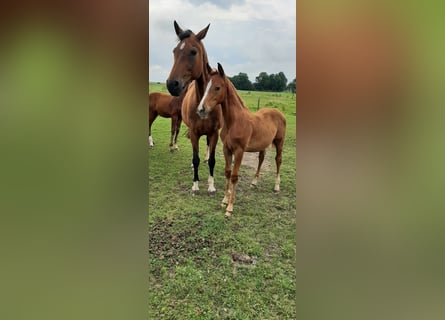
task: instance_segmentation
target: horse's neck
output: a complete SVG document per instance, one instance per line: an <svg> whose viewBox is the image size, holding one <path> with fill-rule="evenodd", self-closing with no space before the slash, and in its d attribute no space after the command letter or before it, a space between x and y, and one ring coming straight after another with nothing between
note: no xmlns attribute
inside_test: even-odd
<svg viewBox="0 0 445 320"><path fill-rule="evenodd" d="M210 78L210 75L207 70L208 59L207 56L204 46L202 46L203 54L202 68L203 72L199 78L195 80L196 83L195 88L196 96L198 103L202 98L204 94L205 89Z"/></svg>
<svg viewBox="0 0 445 320"><path fill-rule="evenodd" d="M224 121L224 125L229 128L235 123L236 119L239 119L245 115L249 116L247 109L244 107L243 102L237 93L235 88L232 83L227 83L227 90L226 97L221 104L223 113Z"/></svg>

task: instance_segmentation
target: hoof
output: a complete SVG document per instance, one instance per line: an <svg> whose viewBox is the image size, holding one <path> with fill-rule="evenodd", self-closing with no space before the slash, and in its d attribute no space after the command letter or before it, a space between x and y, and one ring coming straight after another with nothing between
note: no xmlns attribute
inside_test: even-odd
<svg viewBox="0 0 445 320"><path fill-rule="evenodd" d="M250 187L255 188L257 188L257 184L252 183L251 182Z"/></svg>
<svg viewBox="0 0 445 320"><path fill-rule="evenodd" d="M275 190L274 188L273 193L275 194L279 194L280 192L280 190Z"/></svg>
<svg viewBox="0 0 445 320"><path fill-rule="evenodd" d="M223 202L220 204L221 208L225 208L227 205L227 204Z"/></svg>
<svg viewBox="0 0 445 320"><path fill-rule="evenodd" d="M225 217L230 217L232 213L231 211L226 211L225 213Z"/></svg>
<svg viewBox="0 0 445 320"><path fill-rule="evenodd" d="M191 196L194 196L198 194L198 190L193 190L190 192Z"/></svg>
<svg viewBox="0 0 445 320"><path fill-rule="evenodd" d="M216 195L216 190L214 191L208 191L208 195L213 197L214 196Z"/></svg>

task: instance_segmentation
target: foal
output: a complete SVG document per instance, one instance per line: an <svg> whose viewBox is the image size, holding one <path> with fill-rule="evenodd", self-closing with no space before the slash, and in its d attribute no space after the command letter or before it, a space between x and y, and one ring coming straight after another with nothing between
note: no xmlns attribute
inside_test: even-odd
<svg viewBox="0 0 445 320"><path fill-rule="evenodd" d="M153 148L154 144L153 139L151 135L151 127L154 121L158 115L165 118L171 118L171 130L170 147L170 151L174 151L179 149L177 145L177 140L182 120L181 110L181 106L183 98L183 95L176 97L170 95L157 92L149 93L149 147Z"/></svg>
<svg viewBox="0 0 445 320"><path fill-rule="evenodd" d="M268 108L261 109L255 113L250 112L248 108L244 105L235 88L232 83L228 80L221 65L218 62L218 71L212 72L210 79L205 92L198 106L196 111L201 118L205 118L209 112L211 112L216 105L221 104L224 121L224 126L221 133L225 162L225 170L226 182L225 195L221 204L223 208L227 205L225 215L230 216L233 211L233 206L235 199L235 191L238 178L238 174L244 152L259 152L259 161L257 170L254 178L251 184L256 185L260 170L265 154L265 150L269 145L274 144L276 148L276 175L274 191L279 193L280 187L280 168L282 160L282 152L285 138L286 120L282 113L276 109ZM234 156L234 162L233 171L231 170L232 160L232 156Z"/></svg>
<svg viewBox="0 0 445 320"><path fill-rule="evenodd" d="M203 95L210 76L209 71L207 68L208 62L207 53L201 40L206 36L210 24L196 35L190 30L185 31L180 28L176 21L174 21L174 28L179 40L178 45L173 49L174 57L174 62L167 83L167 88L171 94L177 96L186 90L182 105L182 119L189 129L189 134L193 152L193 159L192 159L194 174L192 189L193 196L199 189L199 181L198 170L200 162L199 153L199 140L201 136L206 135L207 139L208 164L209 168L208 187L208 193L212 195L216 193L216 189L214 183L215 152L218 139L219 130L223 124L223 120L221 106L217 105L206 117L199 117L196 112L196 108Z"/></svg>

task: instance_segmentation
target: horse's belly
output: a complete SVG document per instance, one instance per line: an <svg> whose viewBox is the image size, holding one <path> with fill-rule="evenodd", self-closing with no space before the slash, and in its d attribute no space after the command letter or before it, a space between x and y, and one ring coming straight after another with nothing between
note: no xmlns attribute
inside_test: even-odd
<svg viewBox="0 0 445 320"><path fill-rule="evenodd" d="M272 139L264 139L266 140L258 141L250 141L245 150L247 152L256 152L264 150L270 145L272 144Z"/></svg>
<svg viewBox="0 0 445 320"><path fill-rule="evenodd" d="M171 114L167 112L159 111L158 110L158 114L162 117L167 118L171 118Z"/></svg>

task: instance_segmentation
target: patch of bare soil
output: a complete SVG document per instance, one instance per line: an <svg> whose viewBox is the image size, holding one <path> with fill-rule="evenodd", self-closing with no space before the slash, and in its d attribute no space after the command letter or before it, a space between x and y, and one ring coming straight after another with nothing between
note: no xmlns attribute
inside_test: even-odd
<svg viewBox="0 0 445 320"><path fill-rule="evenodd" d="M191 258L199 262L202 258L203 251L208 255L216 257L213 247L214 241L210 238L205 238L199 235L199 231L202 230L202 223L198 220L193 222L188 221L186 225L181 221L174 221L165 217L164 219L158 219L150 225L149 240L149 252L152 260L163 260L169 267L183 263L186 258Z"/></svg>
<svg viewBox="0 0 445 320"><path fill-rule="evenodd" d="M275 151L275 147L269 146L266 150L265 158L262 165L261 170L260 172L264 171L268 171L271 170L272 164L273 162L274 164ZM248 166L255 169L256 171L258 164L258 157L259 153L257 152L245 152L243 156L242 165Z"/></svg>

